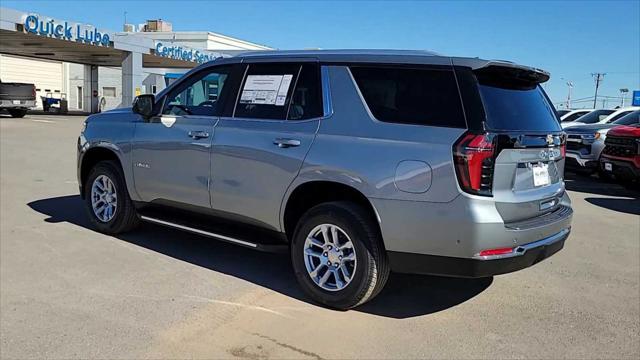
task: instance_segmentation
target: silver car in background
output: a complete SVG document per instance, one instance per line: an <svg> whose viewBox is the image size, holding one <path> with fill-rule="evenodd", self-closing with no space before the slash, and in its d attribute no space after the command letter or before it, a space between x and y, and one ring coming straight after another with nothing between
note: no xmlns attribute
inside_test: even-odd
<svg viewBox="0 0 640 360"><path fill-rule="evenodd" d="M303 290L314 300L331 308L348 309L370 300L383 289L390 271L464 277L486 277L526 268L561 250L571 230L572 208L564 187L565 138L555 111L540 84L548 80L548 72L508 62L443 56L421 51L328 50L256 52L210 62L196 68L157 95L139 95L132 109L120 109L89 117L78 141L78 184L91 221L99 231L114 234L132 230L141 220L192 232L255 249L289 251L295 274Z"/></svg>

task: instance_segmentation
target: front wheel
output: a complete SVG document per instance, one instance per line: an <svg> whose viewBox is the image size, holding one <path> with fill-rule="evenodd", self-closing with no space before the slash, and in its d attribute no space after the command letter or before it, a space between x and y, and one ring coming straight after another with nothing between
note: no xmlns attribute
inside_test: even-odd
<svg viewBox="0 0 640 360"><path fill-rule="evenodd" d="M296 228L291 247L292 262L296 277L304 291L314 300L329 307L345 310L362 304L376 296L383 289L389 274L389 266L379 229L372 217L359 205L349 202L331 202L315 206L303 215Z"/></svg>
<svg viewBox="0 0 640 360"><path fill-rule="evenodd" d="M129 196L123 175L121 170L119 164L113 161L101 161L91 169L84 187L84 195L86 208L90 219L93 224L98 231L109 234L116 234L125 232L131 230L137 226L139 219L132 201Z"/></svg>

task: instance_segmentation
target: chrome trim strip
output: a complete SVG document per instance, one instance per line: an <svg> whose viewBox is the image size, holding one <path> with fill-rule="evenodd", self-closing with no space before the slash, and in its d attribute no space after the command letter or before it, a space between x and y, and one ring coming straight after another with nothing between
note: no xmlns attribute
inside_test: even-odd
<svg viewBox="0 0 640 360"><path fill-rule="evenodd" d="M202 235L216 238L230 242L254 248L258 248L258 244L248 242L241 240L218 234L194 228L182 225L177 224L162 220L153 218L146 216L141 216L142 220L158 224L175 228L195 233Z"/></svg>
<svg viewBox="0 0 640 360"><path fill-rule="evenodd" d="M333 113L333 109L331 97L330 82L329 70L328 66L323 65L321 68L321 82L322 86L323 108L323 117L330 117Z"/></svg>
<svg viewBox="0 0 640 360"><path fill-rule="evenodd" d="M480 256L479 253L473 256L473 259L480 260L493 260L509 258L521 256L525 254L529 250L534 249L538 247L551 245L566 238L570 232L570 228L567 228L553 235L543 239L534 242L519 246L514 248L512 252L507 254L484 256Z"/></svg>

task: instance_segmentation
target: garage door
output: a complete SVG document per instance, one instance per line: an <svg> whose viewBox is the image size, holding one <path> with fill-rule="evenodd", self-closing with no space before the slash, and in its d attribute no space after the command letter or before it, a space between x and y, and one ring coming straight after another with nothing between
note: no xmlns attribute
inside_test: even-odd
<svg viewBox="0 0 640 360"><path fill-rule="evenodd" d="M16 82L31 83L35 84L37 91L37 102L38 108L42 107L40 96L46 96L47 93L52 93L53 97L60 98L64 88L63 63L54 61L34 59L1 54L0 57L0 79L4 82Z"/></svg>

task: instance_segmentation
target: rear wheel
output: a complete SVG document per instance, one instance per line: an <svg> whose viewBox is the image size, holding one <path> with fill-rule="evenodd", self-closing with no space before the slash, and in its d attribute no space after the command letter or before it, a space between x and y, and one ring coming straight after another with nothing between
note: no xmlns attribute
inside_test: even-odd
<svg viewBox="0 0 640 360"><path fill-rule="evenodd" d="M362 304L376 296L383 289L389 274L388 262L378 227L369 214L359 205L349 202L331 202L315 206L304 215L299 222L292 240L291 252L293 267L298 281L305 292L314 300L329 307L345 310Z"/></svg>
<svg viewBox="0 0 640 360"><path fill-rule="evenodd" d="M27 112L27 110L25 109L9 109L8 111L11 117L16 118L21 118L25 116Z"/></svg>
<svg viewBox="0 0 640 360"><path fill-rule="evenodd" d="M109 234L117 234L131 230L137 226L139 222L138 216L128 193L123 175L118 163L111 161L101 161L91 169L84 187L85 206L91 221L98 231Z"/></svg>

